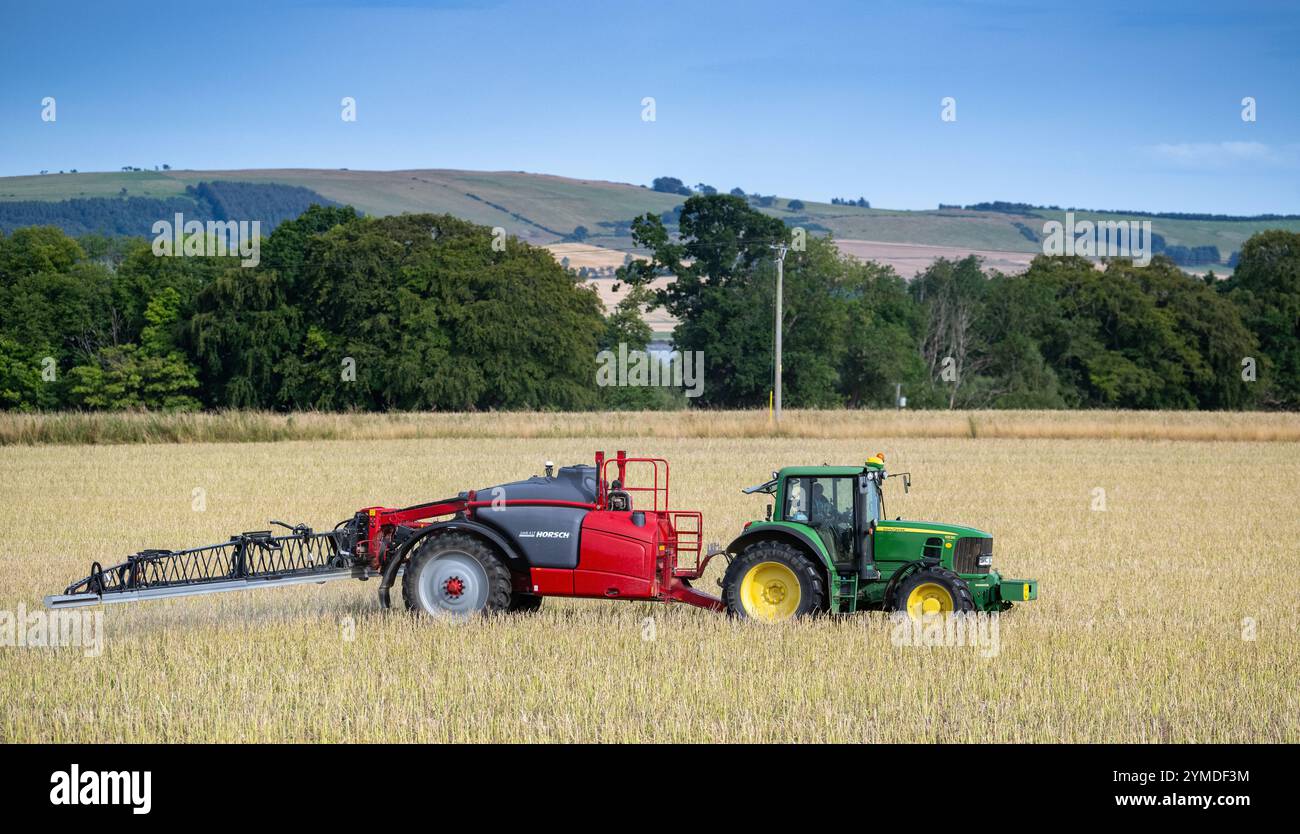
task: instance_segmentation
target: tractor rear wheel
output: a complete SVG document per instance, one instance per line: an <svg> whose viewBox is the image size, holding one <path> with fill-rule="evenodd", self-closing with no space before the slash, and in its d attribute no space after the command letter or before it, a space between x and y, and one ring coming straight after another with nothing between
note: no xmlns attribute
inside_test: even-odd
<svg viewBox="0 0 1300 834"><path fill-rule="evenodd" d="M801 549L781 541L761 541L747 547L729 565L723 579L723 598L730 615L770 621L787 620L825 609L825 585L819 570Z"/></svg>
<svg viewBox="0 0 1300 834"><path fill-rule="evenodd" d="M477 538L459 533L430 536L418 545L403 574L403 597L408 610L426 614L461 616L502 611L509 607L511 595L510 573L492 548Z"/></svg>
<svg viewBox="0 0 1300 834"><path fill-rule="evenodd" d="M906 611L912 619L920 619L926 615L971 612L976 609L968 584L955 572L939 567L932 567L919 570L906 577L894 590L892 607L898 611Z"/></svg>

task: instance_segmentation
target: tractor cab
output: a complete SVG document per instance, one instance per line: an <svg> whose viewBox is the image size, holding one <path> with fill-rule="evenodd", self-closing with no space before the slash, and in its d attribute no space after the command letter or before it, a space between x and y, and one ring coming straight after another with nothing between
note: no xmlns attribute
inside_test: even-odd
<svg viewBox="0 0 1300 834"><path fill-rule="evenodd" d="M873 458L863 467L844 466L787 467L775 473L769 482L743 491L747 493L759 492L773 495L773 503L769 510L769 523L789 524L811 529L838 570L851 570L872 562L869 537L883 517L883 485L886 475L881 458Z"/></svg>
<svg viewBox="0 0 1300 834"><path fill-rule="evenodd" d="M879 485L861 469L848 467L818 467L809 469L793 468L781 471L774 502L774 519L806 525L814 531L837 565L847 567L856 562L862 555L862 538L872 521L879 521L880 498Z"/></svg>

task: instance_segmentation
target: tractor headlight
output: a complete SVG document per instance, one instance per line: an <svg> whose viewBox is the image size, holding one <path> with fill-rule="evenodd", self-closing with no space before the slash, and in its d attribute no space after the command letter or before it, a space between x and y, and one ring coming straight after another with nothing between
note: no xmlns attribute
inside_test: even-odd
<svg viewBox="0 0 1300 834"><path fill-rule="evenodd" d="M992 563L992 554L986 554L978 556L978 566L983 567L989 567Z"/></svg>

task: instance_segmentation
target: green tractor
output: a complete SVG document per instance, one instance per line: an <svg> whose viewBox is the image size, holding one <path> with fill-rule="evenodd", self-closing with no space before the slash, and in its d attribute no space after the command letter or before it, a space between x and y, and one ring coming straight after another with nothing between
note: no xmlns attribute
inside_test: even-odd
<svg viewBox="0 0 1300 834"><path fill-rule="evenodd" d="M783 620L816 612L849 613L864 609L906 612L914 618L937 613L1004 611L1015 603L1037 599L1037 581L1028 579L1005 579L992 568L992 536L982 530L950 524L885 519L883 486L888 476L881 453L859 466L788 467L775 473L770 481L743 491L772 495L765 520L748 523L743 532L725 549L731 559L722 582L724 602L730 614L766 620ZM910 488L910 473L899 473L905 488Z"/></svg>

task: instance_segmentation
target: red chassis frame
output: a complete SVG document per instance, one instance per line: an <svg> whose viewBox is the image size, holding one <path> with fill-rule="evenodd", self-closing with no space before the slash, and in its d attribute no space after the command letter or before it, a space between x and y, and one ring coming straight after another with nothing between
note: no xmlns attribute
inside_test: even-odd
<svg viewBox="0 0 1300 834"><path fill-rule="evenodd" d="M514 573L515 591L539 595L669 602L674 601L719 611L725 607L718 598L691 588L689 581L701 577L713 555L702 553L702 517L700 512L669 509L669 464L664 458L630 457L621 449L611 458L596 452L597 491L595 504L541 499L505 500L505 506L560 507L588 510L582 524L577 569L530 568L527 574ZM367 537L358 544L358 555L368 558L372 569L390 575L396 571L385 571L391 558L401 557L401 549L392 547L393 534L398 526L421 528L458 513L473 521L477 509L493 506L493 501L479 500L473 491L464 496L403 508L369 507L359 511L368 517ZM608 510L611 467L623 491L649 503L650 507L633 506L633 511ZM630 485L627 480L630 469L649 470L649 485ZM644 524L633 523L633 512L644 513Z"/></svg>

